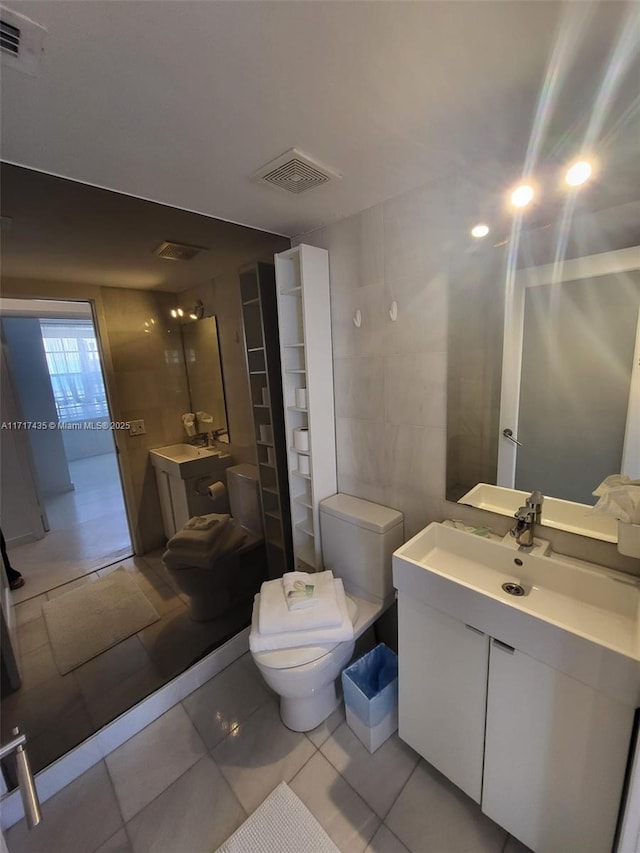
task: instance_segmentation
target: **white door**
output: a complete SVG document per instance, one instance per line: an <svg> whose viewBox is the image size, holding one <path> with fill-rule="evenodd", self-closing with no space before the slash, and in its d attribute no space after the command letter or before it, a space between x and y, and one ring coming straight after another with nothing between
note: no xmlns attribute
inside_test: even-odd
<svg viewBox="0 0 640 853"><path fill-rule="evenodd" d="M610 853L614 837L635 710L520 652L493 640L490 655L482 809L488 816L537 853L557 853L561 851L579 851L583 853Z"/></svg>
<svg viewBox="0 0 640 853"><path fill-rule="evenodd" d="M478 630L399 593L398 604L399 626L399 736L462 790L479 803L481 799L489 638Z"/></svg>

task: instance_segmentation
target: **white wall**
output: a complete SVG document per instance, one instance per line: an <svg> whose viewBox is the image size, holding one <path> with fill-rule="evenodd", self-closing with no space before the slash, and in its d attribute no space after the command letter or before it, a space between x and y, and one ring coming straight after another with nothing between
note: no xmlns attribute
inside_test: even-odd
<svg viewBox="0 0 640 853"><path fill-rule="evenodd" d="M17 317L5 317L2 323L7 344L10 367L23 415L25 420L34 422L57 423L58 417L40 330L39 320L35 318ZM31 447L38 481L42 495L47 496L73 490L61 430L30 429L27 433Z"/></svg>

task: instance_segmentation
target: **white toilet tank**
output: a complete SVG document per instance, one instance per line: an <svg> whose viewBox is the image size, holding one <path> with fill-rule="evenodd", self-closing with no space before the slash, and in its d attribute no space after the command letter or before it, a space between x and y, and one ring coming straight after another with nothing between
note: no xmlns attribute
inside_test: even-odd
<svg viewBox="0 0 640 853"><path fill-rule="evenodd" d="M258 470L256 466L246 463L229 467L226 472L228 494L231 514L233 518L259 538L263 538L263 529L262 516L259 493L259 487Z"/></svg>
<svg viewBox="0 0 640 853"><path fill-rule="evenodd" d="M392 580L392 554L404 541L403 515L399 511L344 494L336 494L320 502L321 541L324 566L342 579L346 590L368 600L385 602L393 597L394 591Z"/></svg>

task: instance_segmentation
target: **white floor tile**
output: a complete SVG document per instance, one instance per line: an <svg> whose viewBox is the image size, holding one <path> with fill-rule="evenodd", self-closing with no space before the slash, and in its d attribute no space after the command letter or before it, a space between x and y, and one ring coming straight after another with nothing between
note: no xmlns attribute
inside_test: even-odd
<svg viewBox="0 0 640 853"><path fill-rule="evenodd" d="M345 853L362 853L378 828L380 821L374 813L325 758L318 751L289 784L292 789L306 805L341 851Z"/></svg>
<svg viewBox="0 0 640 853"><path fill-rule="evenodd" d="M371 755L344 721L331 735L320 748L322 753L379 816L383 819L398 796L418 762L419 756L395 735L390 738Z"/></svg>
<svg viewBox="0 0 640 853"><path fill-rule="evenodd" d="M126 821L130 819L163 791L206 753L206 748L181 705L177 705L105 758L113 783L123 816Z"/></svg>
<svg viewBox="0 0 640 853"><path fill-rule="evenodd" d="M95 851L95 853L133 853L133 849L131 846L125 829L122 829Z"/></svg>
<svg viewBox="0 0 640 853"><path fill-rule="evenodd" d="M255 675L249 669L245 660L239 659L214 678L192 693L183 701L183 705L209 749L213 748L225 738L233 728L244 721L258 708L271 700L271 696Z"/></svg>
<svg viewBox="0 0 640 853"><path fill-rule="evenodd" d="M213 757L247 813L252 812L281 781L289 782L314 753L315 748L303 734L291 731L282 724L277 706L272 700L258 710L246 721L239 724L212 752Z"/></svg>
<svg viewBox="0 0 640 853"><path fill-rule="evenodd" d="M246 819L246 815L217 767L209 756L205 756L144 809L127 826L134 853L211 853Z"/></svg>
<svg viewBox="0 0 640 853"><path fill-rule="evenodd" d="M332 732L336 730L345 719L345 708L342 701L334 712L324 721L314 729L306 733L307 736L316 747L318 748L325 742Z"/></svg>
<svg viewBox="0 0 640 853"><path fill-rule="evenodd" d="M112 786L105 767L102 762L89 770L45 803L42 808L43 819L40 825L29 832L23 820L5 833L9 853L92 853L106 840L112 837L122 826L122 820Z"/></svg>
<svg viewBox="0 0 640 853"><path fill-rule="evenodd" d="M479 806L424 761L420 761L416 769L385 819L388 828L414 853L497 853L501 853L506 839L506 832L482 813Z"/></svg>
<svg viewBox="0 0 640 853"><path fill-rule="evenodd" d="M391 831L383 824L382 824L367 847L364 853L410 853L407 849Z"/></svg>

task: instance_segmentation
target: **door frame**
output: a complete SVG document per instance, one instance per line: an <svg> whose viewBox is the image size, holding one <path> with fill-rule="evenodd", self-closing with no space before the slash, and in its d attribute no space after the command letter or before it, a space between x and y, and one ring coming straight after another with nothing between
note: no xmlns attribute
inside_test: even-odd
<svg viewBox="0 0 640 853"><path fill-rule="evenodd" d="M115 392L115 377L100 286L88 285L27 279L4 279L2 283L2 298L7 299L68 301L88 302L91 308L104 381L108 407L114 421L124 421L119 411ZM131 463L124 431L116 429L113 433L127 519L134 554L142 554L144 551L141 533L137 520L135 492L131 472Z"/></svg>

